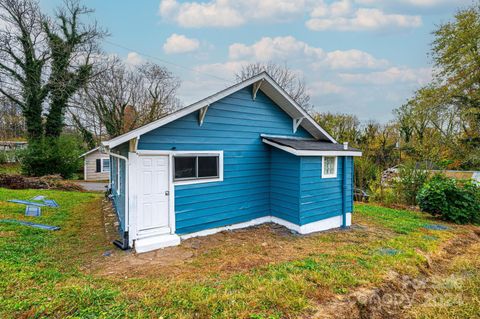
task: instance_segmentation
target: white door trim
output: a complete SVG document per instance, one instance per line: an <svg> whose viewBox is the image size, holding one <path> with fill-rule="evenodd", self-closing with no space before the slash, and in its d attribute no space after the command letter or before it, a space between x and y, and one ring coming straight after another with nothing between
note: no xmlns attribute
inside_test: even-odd
<svg viewBox="0 0 480 319"><path fill-rule="evenodd" d="M141 155L148 156L166 156L168 159L168 189L169 193L168 204L168 213L170 234L175 234L175 219L174 200L175 196L174 191L172 167L172 154L168 151L156 152L153 154L129 152L129 158L131 158L130 167L131 176L137 176L140 168L140 163L139 159ZM130 212L129 217L129 243L132 247L134 240L138 239L138 228L137 221L139 210L138 194L140 190L137 178L130 178L130 197L131 199L129 207Z"/></svg>
<svg viewBox="0 0 480 319"><path fill-rule="evenodd" d="M133 248L133 243L136 238L137 230L136 219L138 200L138 195L137 178L131 178L137 176L136 172L138 164L138 154L133 152L129 152L129 176L132 176L129 180L129 208L128 220L129 242L129 246Z"/></svg>

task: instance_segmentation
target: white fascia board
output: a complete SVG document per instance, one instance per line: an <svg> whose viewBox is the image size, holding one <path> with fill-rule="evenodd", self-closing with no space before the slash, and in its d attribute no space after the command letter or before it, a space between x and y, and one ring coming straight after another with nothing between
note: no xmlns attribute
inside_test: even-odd
<svg viewBox="0 0 480 319"><path fill-rule="evenodd" d="M86 152L79 156L80 157L78 158L83 157L92 153L98 150L100 148L98 147L95 148L91 150Z"/></svg>
<svg viewBox="0 0 480 319"><path fill-rule="evenodd" d="M358 151L327 151L305 150L297 150L293 148L275 143L266 139L262 139L262 142L292 154L298 156L362 156L362 152Z"/></svg>
<svg viewBox="0 0 480 319"><path fill-rule="evenodd" d="M112 148L148 132L152 130L167 124L180 118L196 111L221 99L237 91L261 80L265 80L275 91L279 93L289 106L293 107L303 118L304 116L307 121L302 121L301 125L308 131L308 126L304 125L307 122L315 128L319 132L329 139L333 144L338 142L331 136L300 106L265 72L263 72L258 75L225 89L217 93L188 106L173 113L153 122L112 139L108 141L102 142L103 145ZM285 109L284 111L288 113Z"/></svg>

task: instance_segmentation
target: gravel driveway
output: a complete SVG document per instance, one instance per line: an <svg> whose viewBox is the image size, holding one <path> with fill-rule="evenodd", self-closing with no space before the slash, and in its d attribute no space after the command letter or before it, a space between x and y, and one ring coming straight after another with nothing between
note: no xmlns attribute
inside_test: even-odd
<svg viewBox="0 0 480 319"><path fill-rule="evenodd" d="M86 190L89 191L103 192L106 191L106 186L107 188L108 183L102 182L84 182L78 181L80 182L76 182Z"/></svg>

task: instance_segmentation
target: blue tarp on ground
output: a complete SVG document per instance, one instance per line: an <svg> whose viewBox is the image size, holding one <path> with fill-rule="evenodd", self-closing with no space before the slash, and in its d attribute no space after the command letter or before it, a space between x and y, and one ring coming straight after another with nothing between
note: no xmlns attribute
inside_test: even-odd
<svg viewBox="0 0 480 319"><path fill-rule="evenodd" d="M7 219L0 219L0 222L7 223L18 224L46 230L57 231L55 230L60 230L60 227L34 223L30 222L22 221Z"/></svg>

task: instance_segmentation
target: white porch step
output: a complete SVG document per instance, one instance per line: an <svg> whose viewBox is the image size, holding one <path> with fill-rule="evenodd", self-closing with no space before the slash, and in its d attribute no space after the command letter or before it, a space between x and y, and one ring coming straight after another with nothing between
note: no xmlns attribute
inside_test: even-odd
<svg viewBox="0 0 480 319"><path fill-rule="evenodd" d="M180 237L175 234L163 234L165 235L160 235L152 237L137 239L135 242L135 252L140 253L148 252L154 250L172 246L180 245Z"/></svg>

